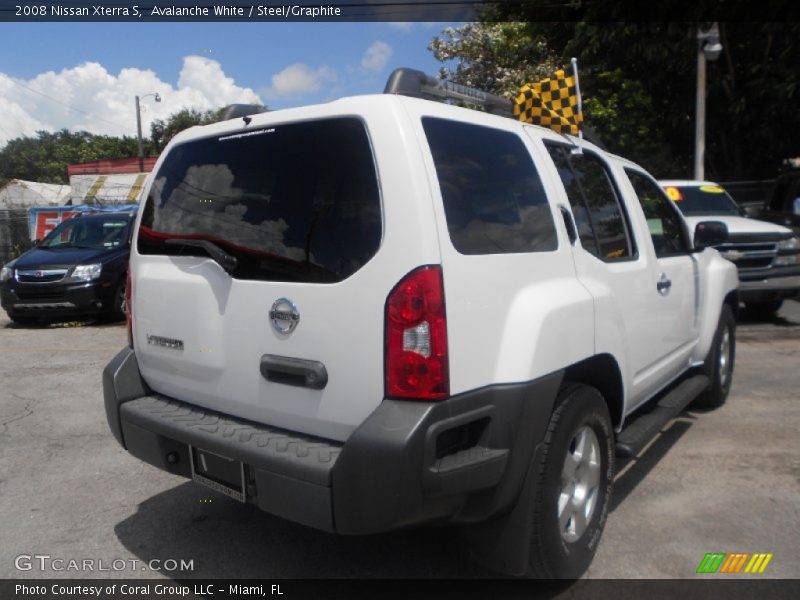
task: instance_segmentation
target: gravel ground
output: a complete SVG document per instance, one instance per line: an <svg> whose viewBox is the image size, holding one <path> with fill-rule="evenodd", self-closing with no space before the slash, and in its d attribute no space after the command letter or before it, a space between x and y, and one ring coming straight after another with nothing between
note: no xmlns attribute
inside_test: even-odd
<svg viewBox="0 0 800 600"><path fill-rule="evenodd" d="M144 577L437 577L481 577L492 575L474 566L458 551L457 537L448 529L420 529L367 537L337 537L275 518L145 465L122 450L108 431L103 407L100 374L105 364L126 342L122 325L74 324L24 328L12 325L3 313L0 321L0 577L80 577L88 574L47 570L17 571L14 562L20 554L47 554L54 558L138 561L193 560L193 571L155 573L138 564L95 576ZM715 412L688 411L667 428L637 460L620 466L609 522L588 578L690 578L706 552L771 552L775 555L763 577L800 578L800 434L800 304L788 301L777 319L769 323L745 322L740 325L734 386L727 404Z"/></svg>

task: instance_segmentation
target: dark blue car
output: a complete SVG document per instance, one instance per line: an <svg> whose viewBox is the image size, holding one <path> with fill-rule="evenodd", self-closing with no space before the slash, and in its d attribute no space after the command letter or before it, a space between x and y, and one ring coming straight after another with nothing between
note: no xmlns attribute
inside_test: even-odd
<svg viewBox="0 0 800 600"><path fill-rule="evenodd" d="M130 213L105 213L87 216L78 216L62 223L33 248L3 267L0 273L0 298L2 307L13 321L23 323L72 317L101 316L116 320L124 318L127 274L131 232L134 216Z"/></svg>

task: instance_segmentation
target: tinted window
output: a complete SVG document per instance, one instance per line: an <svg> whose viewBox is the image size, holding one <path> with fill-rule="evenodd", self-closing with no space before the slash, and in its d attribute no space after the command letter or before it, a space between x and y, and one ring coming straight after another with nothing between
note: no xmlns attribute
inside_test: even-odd
<svg viewBox="0 0 800 600"><path fill-rule="evenodd" d="M601 160L594 154L587 152L573 154L571 148L555 143L546 142L546 146L553 159L566 190L583 246L586 250L604 261L632 257L635 252L619 199L610 174Z"/></svg>
<svg viewBox="0 0 800 600"><path fill-rule="evenodd" d="M661 189L652 179L637 171L626 169L627 174L641 205L646 218L657 256L659 257L688 252L688 248L681 219Z"/></svg>
<svg viewBox="0 0 800 600"><path fill-rule="evenodd" d="M515 134L484 127L434 118L424 118L423 125L433 158L441 190L450 238L457 251L467 255L550 251L556 249L557 241L553 219L541 181L531 158L521 139Z"/></svg>
<svg viewBox="0 0 800 600"><path fill-rule="evenodd" d="M600 255L587 207L577 177L570 164L569 154L561 151L558 147L548 147L566 191L581 242L584 249L596 256Z"/></svg>
<svg viewBox="0 0 800 600"><path fill-rule="evenodd" d="M235 278L311 282L337 282L349 276L366 263L377 251L382 233L379 193L374 162L365 128L358 119L346 118L284 125L189 142L173 148L156 175L145 205L137 246L142 254L182 254L205 255L203 248L163 243L170 238L207 239L238 259Z"/></svg>
<svg viewBox="0 0 800 600"><path fill-rule="evenodd" d="M796 215L800 215L800 173L793 172L778 178L770 205L770 209L774 211L785 211Z"/></svg>

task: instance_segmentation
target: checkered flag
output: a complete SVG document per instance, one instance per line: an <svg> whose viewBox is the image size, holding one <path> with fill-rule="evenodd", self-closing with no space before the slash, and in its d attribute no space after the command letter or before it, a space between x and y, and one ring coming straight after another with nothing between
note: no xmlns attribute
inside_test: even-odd
<svg viewBox="0 0 800 600"><path fill-rule="evenodd" d="M514 101L514 114L520 121L548 127L559 133L579 134L579 126L583 119L580 94L577 77L577 65L573 60L573 74L568 77L563 69L556 71L553 76L536 83L523 85L518 95Z"/></svg>

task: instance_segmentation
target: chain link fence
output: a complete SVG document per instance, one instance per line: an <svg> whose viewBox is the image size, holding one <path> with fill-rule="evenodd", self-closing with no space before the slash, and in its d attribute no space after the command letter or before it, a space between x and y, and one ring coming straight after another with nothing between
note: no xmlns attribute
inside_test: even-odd
<svg viewBox="0 0 800 600"><path fill-rule="evenodd" d="M0 209L0 266L17 257L23 252L31 247L32 243L29 236L28 215L27 209Z"/></svg>

